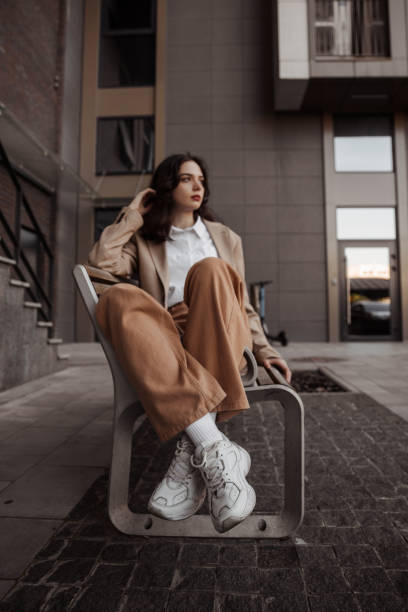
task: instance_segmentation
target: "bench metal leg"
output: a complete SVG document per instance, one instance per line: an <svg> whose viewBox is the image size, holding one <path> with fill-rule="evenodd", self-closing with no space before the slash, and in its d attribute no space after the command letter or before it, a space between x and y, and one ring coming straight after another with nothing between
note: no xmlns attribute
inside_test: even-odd
<svg viewBox="0 0 408 612"><path fill-rule="evenodd" d="M304 509L303 408L302 403L298 395L287 387L279 385L269 385L261 387L246 388L250 403L270 401L279 401L283 407L285 424L284 441L285 467L284 504L281 514L252 515L227 533L221 534L215 531L209 516L197 515L181 521L167 521L151 515L132 513L128 506L128 491L133 427L135 419L135 409L131 406L124 410L116 422L114 440L109 496L109 514L112 522L121 532L131 535L228 538L282 538L290 536L302 522Z"/></svg>

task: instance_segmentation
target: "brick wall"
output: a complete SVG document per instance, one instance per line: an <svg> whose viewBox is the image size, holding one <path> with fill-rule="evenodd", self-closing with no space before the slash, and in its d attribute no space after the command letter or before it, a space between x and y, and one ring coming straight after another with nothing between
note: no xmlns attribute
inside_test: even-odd
<svg viewBox="0 0 408 612"><path fill-rule="evenodd" d="M31 129L42 143L53 150L57 150L59 134L59 88L55 85L61 77L61 60L63 52L62 44L63 38L62 34L63 24L61 18L64 2L56 0L1 0L0 5L0 99L27 127Z"/></svg>

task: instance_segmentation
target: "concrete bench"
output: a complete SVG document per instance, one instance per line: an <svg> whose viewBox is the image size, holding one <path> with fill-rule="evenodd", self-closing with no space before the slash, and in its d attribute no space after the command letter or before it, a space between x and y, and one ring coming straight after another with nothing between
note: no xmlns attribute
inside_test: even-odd
<svg viewBox="0 0 408 612"><path fill-rule="evenodd" d="M125 534L134 535L227 538L282 538L290 536L302 522L304 509L304 422L302 401L298 395L286 382L282 375L275 368L267 369L262 375L251 352L246 348L245 355L248 367L242 379L250 405L255 403L275 401L281 404L284 414L284 494L283 507L280 514L253 514L230 531L223 534L216 532L208 515L197 515L181 521L169 521L147 514L139 514L131 511L128 504L133 432L137 423L144 411L135 391L126 378L116 358L112 347L99 330L95 317L95 309L99 296L113 284L124 280L102 270L78 264L73 272L77 286L110 366L114 385L114 409L112 457L109 483L108 508L110 518L115 527ZM259 379L265 380L266 371L270 384L259 384Z"/></svg>

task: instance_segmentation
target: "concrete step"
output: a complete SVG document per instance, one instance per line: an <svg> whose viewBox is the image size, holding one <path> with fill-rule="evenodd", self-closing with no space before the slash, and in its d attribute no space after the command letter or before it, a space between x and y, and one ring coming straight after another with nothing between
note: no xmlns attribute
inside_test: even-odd
<svg viewBox="0 0 408 612"><path fill-rule="evenodd" d="M62 338L48 338L47 341L48 344L52 345L56 345L64 343Z"/></svg>
<svg viewBox="0 0 408 612"><path fill-rule="evenodd" d="M28 288L30 288L30 283L28 282L16 279L10 279L9 284L15 287Z"/></svg>
<svg viewBox="0 0 408 612"><path fill-rule="evenodd" d="M50 321L38 321L37 324L38 327L49 328L53 327L53 323Z"/></svg>
<svg viewBox="0 0 408 612"><path fill-rule="evenodd" d="M24 301L24 307L28 308L39 309L42 307L41 303L37 302L28 301Z"/></svg>
<svg viewBox="0 0 408 612"><path fill-rule="evenodd" d="M11 265L16 265L16 261L13 259L8 258L3 256L0 256L0 263Z"/></svg>

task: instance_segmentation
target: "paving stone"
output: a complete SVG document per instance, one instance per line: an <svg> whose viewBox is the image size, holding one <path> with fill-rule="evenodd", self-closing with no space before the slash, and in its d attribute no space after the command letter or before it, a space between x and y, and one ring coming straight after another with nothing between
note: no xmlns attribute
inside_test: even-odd
<svg viewBox="0 0 408 612"><path fill-rule="evenodd" d="M246 566L256 566L257 562L256 557L256 549L254 544L245 544L237 543L232 546L224 546L220 548L219 555L219 564L226 566L233 566L237 565Z"/></svg>
<svg viewBox="0 0 408 612"><path fill-rule="evenodd" d="M139 558L140 563L152 565L159 564L174 564L176 561L179 553L180 545L167 542L150 542L142 547L140 551Z"/></svg>
<svg viewBox="0 0 408 612"><path fill-rule="evenodd" d="M64 539L54 538L37 554L37 558L56 559L60 555L62 550L68 544Z"/></svg>
<svg viewBox="0 0 408 612"><path fill-rule="evenodd" d="M379 566L381 562L374 548L370 546L337 545L335 545L335 551L340 565L344 567L351 566L356 567Z"/></svg>
<svg viewBox="0 0 408 612"><path fill-rule="evenodd" d="M60 588L53 592L51 598L47 601L46 606L44 612L64 612L68 609L70 605L80 592L80 588L76 587L69 587L67 588Z"/></svg>
<svg viewBox="0 0 408 612"><path fill-rule="evenodd" d="M123 608L121 608L121 612L160 612L168 609L166 605L169 595L169 591L165 589L133 589L129 591L126 602ZM185 608L179 607L180 612L191 610L188 600L183 593ZM177 610L173 606L173 610Z"/></svg>
<svg viewBox="0 0 408 612"><path fill-rule="evenodd" d="M116 612L122 593L121 589L114 588L109 585L109 588L101 589L100 586L91 586L86 588L76 602L71 608L72 611L77 612Z"/></svg>
<svg viewBox="0 0 408 612"><path fill-rule="evenodd" d="M153 588L168 588L171 584L174 572L175 571L173 566L168 566L162 565L158 566L144 565L138 564L135 569L132 578L130 588L138 587Z"/></svg>
<svg viewBox="0 0 408 612"><path fill-rule="evenodd" d="M105 546L102 551L101 558L103 561L110 562L124 562L130 560L137 560L139 556L139 553L141 546L137 544L116 543L114 544L109 544Z"/></svg>
<svg viewBox="0 0 408 612"><path fill-rule="evenodd" d="M300 592L304 592L304 583L301 575L299 569L276 569L260 570L259 576L261 592L267 596L282 597L287 593Z"/></svg>
<svg viewBox="0 0 408 612"><path fill-rule="evenodd" d="M66 584L64 583L72 584L86 579L94 564L94 560L88 560L76 559L78 560L64 561L59 564L58 565L55 570L48 578L48 582L53 583Z"/></svg>
<svg viewBox="0 0 408 612"><path fill-rule="evenodd" d="M217 595L216 600L216 610L221 612L262 612L262 597L257 595L245 595L227 594L225 595ZM201 611L201 607L197 609Z"/></svg>
<svg viewBox="0 0 408 612"><path fill-rule="evenodd" d="M179 562L181 565L200 566L214 565L218 563L219 551L219 546L215 545L199 543L201 544L183 544L181 552Z"/></svg>
<svg viewBox="0 0 408 612"><path fill-rule="evenodd" d="M386 573L382 567L372 567L370 568L344 568L344 576L354 592L376 592L391 591L393 590L393 586Z"/></svg>
<svg viewBox="0 0 408 612"><path fill-rule="evenodd" d="M284 568L297 567L299 564L298 554L295 546L278 547L261 545L258 550L258 566L265 569L270 568Z"/></svg>
<svg viewBox="0 0 408 612"><path fill-rule="evenodd" d="M325 525L329 527L352 527L356 526L356 517L351 511L347 509L341 510L322 510L321 512Z"/></svg>
<svg viewBox="0 0 408 612"><path fill-rule="evenodd" d="M310 596L309 601L312 612L359 612L360 610L356 601L356 600L352 594L342 593L334 593L332 594L323 594ZM379 612L381 611L372 609L370 612Z"/></svg>
<svg viewBox="0 0 408 612"><path fill-rule="evenodd" d="M99 554L104 546L104 542L91 540L73 540L68 542L61 552L58 558L60 559L81 558L96 558Z"/></svg>
<svg viewBox="0 0 408 612"><path fill-rule="evenodd" d="M355 596L358 602L359 606L361 612L403 612L404 608L405 608L403 600L397 596L391 593L357 593Z"/></svg>
<svg viewBox="0 0 408 612"><path fill-rule="evenodd" d="M394 570L387 571L388 575L394 586L399 595L405 599L408 605L408 569L404 571Z"/></svg>
<svg viewBox="0 0 408 612"><path fill-rule="evenodd" d="M193 591L187 594L182 591L175 591L170 593L169 599L166 608L166 612L191 612L191 610L196 610L200 612L213 612L214 606L214 593L203 591ZM159 608L151 608L152 612L156 612Z"/></svg>
<svg viewBox="0 0 408 612"><path fill-rule="evenodd" d="M221 592L242 593L258 593L260 589L259 579L260 581L259 571L255 568L229 567L217 567L216 572L216 589Z"/></svg>
<svg viewBox="0 0 408 612"><path fill-rule="evenodd" d="M304 569L304 574L307 590L310 595L325 593L348 592L349 588L346 582L345 582L343 574L340 568L332 566L325 569L309 566Z"/></svg>
<svg viewBox="0 0 408 612"><path fill-rule="evenodd" d="M325 546L321 545L311 546L302 546L300 545L296 547L301 566L320 566L324 568L333 565L338 565L339 563L332 546Z"/></svg>
<svg viewBox="0 0 408 612"><path fill-rule="evenodd" d="M175 572L172 583L172 588L174 589L186 591L201 590L214 590L216 577L215 572L215 568L210 568L198 567L194 568L180 567Z"/></svg>
<svg viewBox="0 0 408 612"><path fill-rule="evenodd" d="M29 583L36 583L40 581L54 566L54 561L50 560L39 562L31 565L28 570L22 578L22 582Z"/></svg>
<svg viewBox="0 0 408 612"><path fill-rule="evenodd" d="M89 583L102 586L109 584L113 588L121 589L125 587L133 570L134 564L130 563L121 565L117 565L101 563L92 574L89 578Z"/></svg>
<svg viewBox="0 0 408 612"><path fill-rule="evenodd" d="M52 588L44 585L38 585L34 586L30 585L20 585L0 602L0 612L38 612L45 601Z"/></svg>
<svg viewBox="0 0 408 612"><path fill-rule="evenodd" d="M382 561L385 568L394 569L403 569L408 567L408 543L402 543L397 545L393 544L387 546L386 544L378 546L379 545L375 546L376 550L380 557Z"/></svg>
<svg viewBox="0 0 408 612"><path fill-rule="evenodd" d="M288 593L277 595L270 595L264 598L263 607L264 612L273 612L277 611L282 612L304 612L308 610L307 597L302 591L298 593Z"/></svg>

